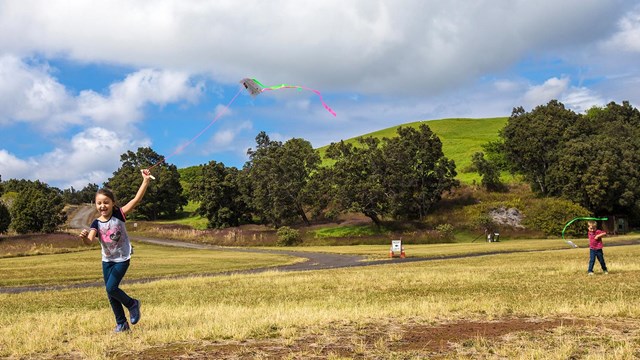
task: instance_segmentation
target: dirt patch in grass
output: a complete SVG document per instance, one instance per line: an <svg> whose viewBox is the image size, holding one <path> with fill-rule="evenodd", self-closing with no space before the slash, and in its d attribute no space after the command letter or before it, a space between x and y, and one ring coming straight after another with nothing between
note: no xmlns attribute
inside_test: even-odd
<svg viewBox="0 0 640 360"><path fill-rule="evenodd" d="M416 324L408 328L404 333L400 344L396 346L397 350L415 350L442 351L446 350L450 343L457 343L476 338L496 338L510 333L519 332L531 332L556 328L560 326L572 326L581 325L585 322L579 320L565 319L558 319L540 320L530 319L514 318L512 319L506 319L489 322L462 322L433 326Z"/></svg>
<svg viewBox="0 0 640 360"><path fill-rule="evenodd" d="M277 359L283 358L300 359L351 358L355 359L386 358L401 358L405 355L410 356L447 357L454 345L480 338L495 340L507 334L524 332L531 333L546 331L563 326L579 327L584 325L584 320L566 319L544 319L511 318L484 322L460 322L430 325L416 322L373 324L362 325L353 323L333 324L328 328L315 330L307 334L300 334L288 339L277 337L266 339L251 339L243 341L224 341L192 343L176 343L148 349L139 353L115 354L108 354L117 359L133 358L142 359L175 358L184 359L252 359L260 358Z"/></svg>

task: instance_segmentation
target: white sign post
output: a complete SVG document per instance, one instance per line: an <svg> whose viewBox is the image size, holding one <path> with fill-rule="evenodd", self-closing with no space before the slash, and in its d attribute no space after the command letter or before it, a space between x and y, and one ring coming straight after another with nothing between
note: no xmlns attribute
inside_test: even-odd
<svg viewBox="0 0 640 360"><path fill-rule="evenodd" d="M394 257L397 253L401 258L405 258L405 253L404 248L402 245L402 240L392 240L392 242L390 252L390 257Z"/></svg>

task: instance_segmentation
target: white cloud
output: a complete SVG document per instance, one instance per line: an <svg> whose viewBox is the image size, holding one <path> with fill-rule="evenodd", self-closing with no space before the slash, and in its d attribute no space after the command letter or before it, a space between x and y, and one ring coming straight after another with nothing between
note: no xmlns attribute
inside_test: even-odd
<svg viewBox="0 0 640 360"><path fill-rule="evenodd" d="M24 160L16 157L5 150L0 150L0 173L4 179L15 178L21 178L33 180L40 180L66 188L70 186L81 188L90 183L103 184L120 165L120 155L128 150L149 145L149 141L145 139L139 140L123 137L115 132L104 128L94 127L75 135L68 144L64 144L47 153Z"/></svg>
<svg viewBox="0 0 640 360"><path fill-rule="evenodd" d="M220 104L219 104L215 107L214 116L215 118L219 118L229 116L233 114L234 113L232 109L226 105Z"/></svg>
<svg viewBox="0 0 640 360"><path fill-rule="evenodd" d="M589 109L594 106L601 106L608 102L604 99L594 91L585 87L572 87L569 91L565 93L561 99L561 103L562 102L569 108L576 112L581 113L585 112Z"/></svg>
<svg viewBox="0 0 640 360"><path fill-rule="evenodd" d="M182 72L164 71L148 69L143 69L129 75L121 82L113 84L109 87L109 95L105 96L90 90L82 91L78 97L78 114L91 119L97 124L109 123L116 126L121 130L128 130L128 126L142 118L144 106L148 104L153 104L162 106L174 102L185 101L193 103L200 97L204 87L203 83L190 84L189 76Z"/></svg>
<svg viewBox="0 0 640 360"><path fill-rule="evenodd" d="M253 124L249 121L244 121L233 127L227 126L215 132L205 146L203 150L206 155L229 151L238 153L241 152L243 157L246 153L246 149L251 138L249 134L249 131L253 130ZM240 140L239 137L243 137Z"/></svg>
<svg viewBox="0 0 640 360"><path fill-rule="evenodd" d="M0 58L0 125L9 123L17 120L31 123L47 131L59 131L61 126L71 123L79 123L79 118L67 115L73 107L73 98L60 83L50 76L48 66L44 64L29 66L15 56L3 54Z"/></svg>
<svg viewBox="0 0 640 360"><path fill-rule="evenodd" d="M520 91L522 87L522 84L516 81L506 79L502 79L494 82L494 86L497 91L500 92L509 92Z"/></svg>
<svg viewBox="0 0 640 360"><path fill-rule="evenodd" d="M541 85L532 85L524 95L522 100L526 109L529 110L539 105L544 105L551 100L558 100L564 104L568 108L579 113L584 112L594 106L603 106L607 101L597 91L583 86L582 87L572 86L569 77L557 78L554 77L547 80Z"/></svg>
<svg viewBox="0 0 640 360"><path fill-rule="evenodd" d="M619 21L619 31L612 36L606 43L607 49L620 49L631 52L640 52L640 6L637 6L635 10L630 12Z"/></svg>
<svg viewBox="0 0 640 360"><path fill-rule="evenodd" d="M20 179L23 178L32 178L32 171L37 167L37 163L33 160L24 160L17 157L6 150L0 148L0 174L5 181L12 178Z"/></svg>
<svg viewBox="0 0 640 360"><path fill-rule="evenodd" d="M202 82L192 84L189 75L183 72L142 69L127 76L123 81L112 84L107 95L103 95L90 90L83 91L77 96L72 96L63 85L50 75L51 69L46 65L31 66L14 56L6 55L0 57L0 125L16 122L27 122L47 133L63 131L70 124L79 125L88 122L98 125L108 123L122 131L131 132L130 125L141 119L144 107L148 104L163 106L170 103L185 101L192 103L196 102L202 94L204 87Z"/></svg>
<svg viewBox="0 0 640 360"><path fill-rule="evenodd" d="M279 82L296 82L328 90L342 90L384 94L408 93L431 94L440 89L450 89L460 84L467 84L480 74L498 70L533 52L547 52L588 43L609 36L625 7L625 1L582 0L522 2L486 0L470 3L466 1L409 0L387 1L354 0L348 2L333 0L311 3L292 0L248 0L243 2L184 0L81 2L54 0L3 1L0 5L0 48L20 54L43 53L49 56L62 56L81 61L114 63L144 68L182 69L190 73L209 72L218 80L231 83L247 76L255 77L267 84Z"/></svg>
<svg viewBox="0 0 640 360"><path fill-rule="evenodd" d="M103 95L90 90L82 91L76 96L71 95L50 73L51 69L44 65L31 66L12 56L2 56L0 60L0 126L15 123L27 123L43 135L43 141L51 141L56 148L46 153L26 159L21 159L7 150L2 150L0 172L5 176L40 180L54 184L74 184L92 182L102 183L118 166L119 156L127 150L150 143L135 126L143 118L145 106L151 104L159 106L184 101L194 104L202 94L204 85L200 83L192 83L188 74L182 72L142 69L127 76L123 81L112 84L107 94ZM79 131L66 144L61 135L51 138L53 133L62 134L71 125L89 127Z"/></svg>
<svg viewBox="0 0 640 360"><path fill-rule="evenodd" d="M253 143L254 132L266 129L274 140L286 133L309 140L316 146L404 122L446 117L507 116L514 106L535 107L556 97L579 112L606 99L627 100L640 105L638 54L639 9L636 1L618 0L515 1L506 0L454 1L420 0L369 0L302 2L294 0L246 1L157 0L88 2L59 0L0 1L0 49L8 55L0 58L0 127L19 120L47 133L71 128L81 139L88 131L81 128L107 128L128 142L140 135L146 107L198 101L203 94L203 85L191 79L211 77L208 96L225 98L221 84L236 84L240 78L255 77L268 86L287 83L320 89L339 117L330 116L312 93L280 90L268 96L276 101L258 101L224 116L249 118L253 127L221 128L198 153L244 152ZM41 59L62 59L70 63L122 65L136 70L102 92L87 90L73 94L60 83L46 64L23 60L34 57ZM10 149L3 155L6 160L33 169L32 161L41 162L47 155L62 165L64 156L74 152L72 135L65 133L70 143L35 158L20 159ZM547 62L544 69L533 66L529 73L517 73L522 60L543 58L562 63ZM86 173L114 170L101 165ZM225 106L218 105L211 116L217 115ZM611 73L624 73L612 81Z"/></svg>
<svg viewBox="0 0 640 360"><path fill-rule="evenodd" d="M531 86L529 90L523 95L523 101L525 108L530 109L536 106L545 104L551 100L556 99L560 99L561 94L567 90L569 86L569 78L565 77L561 78L554 77L547 80L541 85Z"/></svg>

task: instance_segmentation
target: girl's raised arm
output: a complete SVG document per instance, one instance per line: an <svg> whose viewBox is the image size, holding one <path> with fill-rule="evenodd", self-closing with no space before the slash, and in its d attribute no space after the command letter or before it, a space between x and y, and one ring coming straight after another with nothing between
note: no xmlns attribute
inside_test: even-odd
<svg viewBox="0 0 640 360"><path fill-rule="evenodd" d="M129 202L121 208L122 211L125 215L132 211L135 207L142 199L145 193L149 183L152 177L149 170L141 170L142 178L143 176L143 181L135 197Z"/></svg>

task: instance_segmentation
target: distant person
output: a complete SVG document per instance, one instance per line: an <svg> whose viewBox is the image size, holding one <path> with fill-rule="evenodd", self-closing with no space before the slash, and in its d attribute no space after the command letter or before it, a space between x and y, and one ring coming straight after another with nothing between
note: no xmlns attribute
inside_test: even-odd
<svg viewBox="0 0 640 360"><path fill-rule="evenodd" d="M142 170L143 181L135 197L125 205L120 208L115 205L115 197L112 191L104 188L97 191L95 198L96 208L101 215L92 222L89 230L85 229L81 231L80 236L85 244L89 244L97 237L102 249L102 263L103 273L106 290L111 307L115 316L116 324L115 332L126 331L130 329L123 307L127 307L129 311L131 324L136 324L140 319L140 301L129 296L118 286L125 275L129 265L132 252L132 247L125 226L126 214L130 213L141 200L146 192L151 176L148 170Z"/></svg>
<svg viewBox="0 0 640 360"><path fill-rule="evenodd" d="M603 246L602 237L606 236L607 232L597 229L597 221L588 221L588 233L590 253L590 257L588 269L588 275L594 275L593 268L595 263L595 259L597 258L603 270L604 274L609 274L605 263L603 251Z"/></svg>
<svg viewBox="0 0 640 360"><path fill-rule="evenodd" d="M494 240L494 232L492 228L485 227L485 233L486 241L489 242L493 242Z"/></svg>

